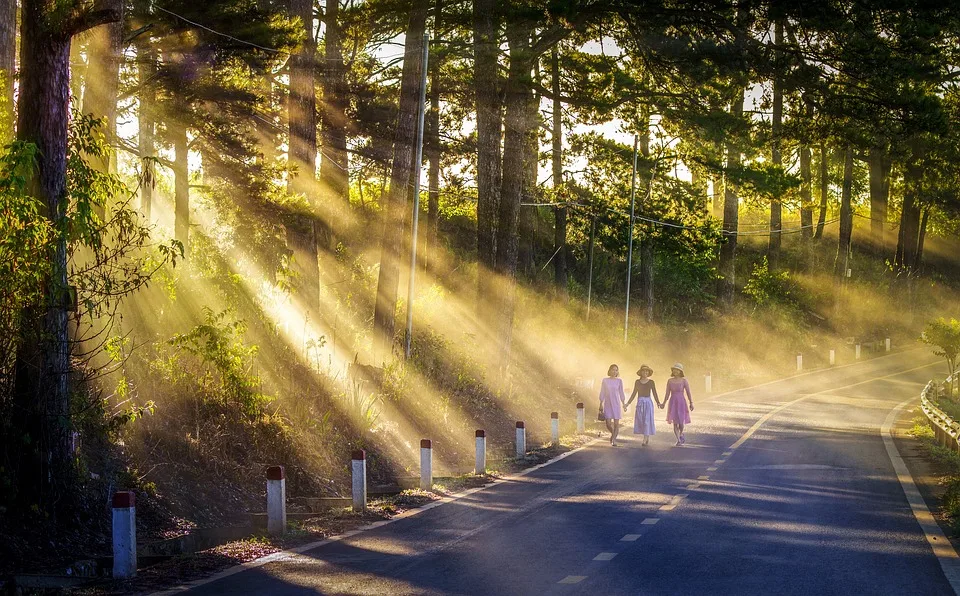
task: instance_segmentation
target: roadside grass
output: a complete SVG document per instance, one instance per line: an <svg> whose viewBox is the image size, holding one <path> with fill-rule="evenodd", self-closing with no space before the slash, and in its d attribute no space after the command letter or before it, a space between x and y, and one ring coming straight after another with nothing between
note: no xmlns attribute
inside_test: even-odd
<svg viewBox="0 0 960 596"><path fill-rule="evenodd" d="M590 434L561 436L559 445L546 444L528 451L524 459L507 458L489 460L500 469L488 469L485 474L466 473L436 481L432 490L410 489L393 496L369 500L365 512L355 512L349 507L332 508L305 520L288 522L287 532L281 538L257 534L202 551L172 557L159 563L138 570L138 577L130 581L103 580L71 592L85 596L141 593L166 589L174 585L202 579L236 565L247 563L268 555L342 534L375 522L387 520L405 512L469 489L484 486L507 475L541 464L561 454L583 446L594 439Z"/></svg>
<svg viewBox="0 0 960 596"><path fill-rule="evenodd" d="M948 521L951 530L954 536L960 535L960 456L954 451L939 445L936 441L933 429L925 416L919 415L913 419L914 425L908 433L917 439L923 453L938 466L942 472L939 482L946 488L940 503L941 511Z"/></svg>

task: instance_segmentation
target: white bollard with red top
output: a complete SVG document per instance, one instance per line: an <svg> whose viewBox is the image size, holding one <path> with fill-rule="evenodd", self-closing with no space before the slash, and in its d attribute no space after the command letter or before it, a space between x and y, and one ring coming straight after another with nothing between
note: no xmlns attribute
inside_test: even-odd
<svg viewBox="0 0 960 596"><path fill-rule="evenodd" d="M577 407L576 421L578 434L585 434L585 420L584 405L582 402L578 402L576 407Z"/></svg>
<svg viewBox="0 0 960 596"><path fill-rule="evenodd" d="M516 457L520 459L524 458L526 453L525 425L523 421L516 421Z"/></svg>
<svg viewBox="0 0 960 596"><path fill-rule="evenodd" d="M285 471L283 466L272 466L267 469L267 530L269 535L276 536L283 535L286 528L285 478Z"/></svg>
<svg viewBox="0 0 960 596"><path fill-rule="evenodd" d="M708 394L712 393L712 375L709 371L705 376L705 393Z"/></svg>
<svg viewBox="0 0 960 596"><path fill-rule="evenodd" d="M886 337L885 342L885 349L886 353L891 351L891 339Z"/></svg>
<svg viewBox="0 0 960 596"><path fill-rule="evenodd" d="M551 441L554 446L559 446L559 412L551 412Z"/></svg>
<svg viewBox="0 0 960 596"><path fill-rule="evenodd" d="M136 576L137 562L135 496L132 491L120 491L113 494L112 502L113 578L132 578Z"/></svg>
<svg viewBox="0 0 960 596"><path fill-rule="evenodd" d="M856 360L860 360L861 356L861 345L862 344L858 343L855 346L855 358Z"/></svg>
<svg viewBox="0 0 960 596"><path fill-rule="evenodd" d="M836 357L835 351L836 350L832 349L830 350L829 351L829 363L831 366L835 365L836 361L835 355Z"/></svg>
<svg viewBox="0 0 960 596"><path fill-rule="evenodd" d="M476 447L475 470L475 475L484 475L486 471L486 439L484 430L478 429L475 434L476 436Z"/></svg>
<svg viewBox="0 0 960 596"><path fill-rule="evenodd" d="M432 442L428 439L422 439L420 443L421 448L420 459L420 489L428 491L432 489Z"/></svg>
<svg viewBox="0 0 960 596"><path fill-rule="evenodd" d="M365 450L357 450L352 453L352 507L354 512L360 512L366 510L367 494L366 471Z"/></svg>
<svg viewBox="0 0 960 596"><path fill-rule="evenodd" d="M797 372L802 371L803 367L803 362L802 353L798 353L796 361L797 363Z"/></svg>

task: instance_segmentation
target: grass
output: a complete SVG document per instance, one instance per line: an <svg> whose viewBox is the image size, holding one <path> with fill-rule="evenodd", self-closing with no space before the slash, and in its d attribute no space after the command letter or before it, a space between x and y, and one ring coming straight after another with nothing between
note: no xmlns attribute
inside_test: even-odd
<svg viewBox="0 0 960 596"><path fill-rule="evenodd" d="M943 471L939 481L945 488L945 492L941 499L940 510L947 520L954 536L960 535L960 454L953 450L941 446L937 443L933 429L926 417L921 415L914 418L914 424L909 434L915 437L925 455L930 459Z"/></svg>

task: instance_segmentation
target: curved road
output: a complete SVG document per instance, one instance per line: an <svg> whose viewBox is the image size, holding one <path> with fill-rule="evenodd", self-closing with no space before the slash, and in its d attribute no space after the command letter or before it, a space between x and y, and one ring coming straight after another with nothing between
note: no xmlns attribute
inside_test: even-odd
<svg viewBox="0 0 960 596"><path fill-rule="evenodd" d="M784 380L707 399L696 397L687 445L677 449L660 410L657 436L644 448L628 433L620 450L599 441L555 463L405 519L198 586L190 591L199 594L840 594L949 594L954 592L909 505L881 437L881 427L895 406L917 395L928 379L943 373L939 359L914 351Z"/></svg>

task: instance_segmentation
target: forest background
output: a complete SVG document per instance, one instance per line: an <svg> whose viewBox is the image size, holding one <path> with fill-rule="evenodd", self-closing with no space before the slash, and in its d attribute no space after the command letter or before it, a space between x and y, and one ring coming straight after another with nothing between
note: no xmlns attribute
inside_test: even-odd
<svg viewBox="0 0 960 596"><path fill-rule="evenodd" d="M1 133L8 142L0 166L0 531L14 538L27 521L55 531L67 544L106 535L109 494L118 487L137 489L152 533L227 522L261 506L263 467L283 463L292 496L319 496L346 491L350 450L367 448L373 478L386 481L415 468L417 438L433 437L443 471L468 470L475 428L486 428L493 445L506 452L515 420L527 420L532 437L545 438L551 409L570 420L574 402L594 399L589 382L616 361L625 373L645 362L661 372L683 360L698 394L709 371L716 391L792 373L801 352L807 369L826 365L830 348L845 362L883 349L884 338L909 347L929 317L956 314L960 215L960 94L957 87L960 8L946 1L654 1L244 0L240 2L5 0L0 9ZM408 303L416 180L420 208L413 303ZM36 543L22 535L0 546L14 563L28 558ZM417 162L418 112L424 92L423 159ZM409 357L404 322L412 305Z"/></svg>

